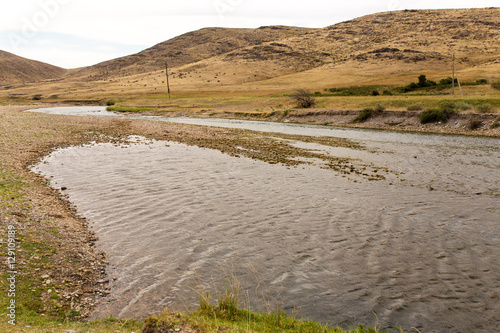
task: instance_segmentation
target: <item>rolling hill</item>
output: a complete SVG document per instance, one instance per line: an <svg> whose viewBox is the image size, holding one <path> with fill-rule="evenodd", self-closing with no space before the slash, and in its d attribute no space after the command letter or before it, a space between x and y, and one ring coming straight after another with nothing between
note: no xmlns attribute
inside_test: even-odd
<svg viewBox="0 0 500 333"><path fill-rule="evenodd" d="M31 82L62 77L68 70L41 62L20 57L11 53L0 50L0 85L14 84Z"/></svg>
<svg viewBox="0 0 500 333"><path fill-rule="evenodd" d="M300 36L313 29L290 27L266 27L259 29L210 28L202 29L187 33L156 45L139 53L111 60L75 71L72 76L86 76L94 80L110 77L125 76L154 71L165 68L165 61L169 61L169 66L174 67L195 63L199 61L247 47L285 38L289 36Z"/></svg>
<svg viewBox="0 0 500 333"><path fill-rule="evenodd" d="M313 75L329 74L332 68L358 73L357 68L364 67L368 73L373 71L366 68L375 65L378 72L390 74L396 71L438 70L448 66L455 52L460 68L464 70L498 64L500 60L500 8L485 8L480 9L432 10L411 10L373 14L319 29L273 26L251 29L207 28L185 34L167 41L134 55L112 60L73 72L71 76L85 81L110 80L129 77L131 82L143 83L144 79L134 76L153 73L163 70L166 59L181 80L181 86L199 86L207 83L234 84L267 80L312 71ZM143 84L150 86L156 84L154 80ZM158 75L157 84L162 76Z"/></svg>
<svg viewBox="0 0 500 333"><path fill-rule="evenodd" d="M77 95L91 96L156 93L165 88L165 60L170 63L172 83L177 91L244 91L255 90L280 91L303 87L315 89L346 85L382 84L404 84L414 81L417 75L424 73L431 79L439 79L450 75L452 58L456 55L458 69L463 80L485 78L491 81L500 79L500 8L474 9L412 10L379 13L358 18L323 28L303 28L279 26L270 26L253 29L207 28L187 33L156 45L137 54L111 60L92 66L67 71L62 80L42 85L18 86L16 92L28 94L36 90L40 93L70 97ZM43 70L39 67L34 69L32 63L18 60L15 75L10 71L0 76L4 82L10 80L14 82L60 77L65 70L48 65ZM1 53L0 58L9 58Z"/></svg>

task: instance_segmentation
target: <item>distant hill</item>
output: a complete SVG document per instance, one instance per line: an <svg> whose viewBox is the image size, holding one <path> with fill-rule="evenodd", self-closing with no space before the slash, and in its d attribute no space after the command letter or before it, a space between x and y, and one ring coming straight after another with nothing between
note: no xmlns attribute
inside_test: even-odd
<svg viewBox="0 0 500 333"><path fill-rule="evenodd" d="M41 62L20 57L10 53L0 50L0 85L34 82L49 79L58 78L65 74L67 70L62 68L51 65Z"/></svg>
<svg viewBox="0 0 500 333"><path fill-rule="evenodd" d="M206 59L250 46L258 45L270 41L279 40L291 36L301 36L314 29L278 26L280 27L265 27L258 29L209 28L202 29L187 33L156 45L139 53L104 62L90 67L83 68L74 72L72 76L86 76L94 80L98 80L104 78L131 75L154 71L165 68L165 63L168 59L169 66L176 67L197 62Z"/></svg>
<svg viewBox="0 0 500 333"><path fill-rule="evenodd" d="M481 9L424 10L409 10L374 14L319 29L273 26L249 29L206 28L179 36L136 54L108 61L72 72L72 76L90 81L112 79L162 70L167 59L172 67L181 67L186 70L201 69L215 73L239 66L245 67L243 75L253 82L254 76L247 76L253 71L265 74L257 75L257 79L265 79L348 61L360 64L371 62L396 65L436 63L450 60L453 53L457 54L460 63L465 67L500 61L500 8L486 8Z"/></svg>
<svg viewBox="0 0 500 333"><path fill-rule="evenodd" d="M17 57L6 53L0 53L0 82L18 82L33 81L64 76L62 80L53 84L44 83L43 87L35 85L36 91L47 91L46 95L72 96L79 94L90 96L154 93L165 89L165 60L169 62L171 84L179 91L219 90L224 91L263 90L286 90L302 87L319 90L336 86L378 84L399 85L412 82L421 74L426 74L431 79L440 79L451 75L451 64L454 53L461 80L472 80L484 78L491 82L500 80L500 8L475 9L409 10L373 14L323 28L303 28L280 26L267 26L254 29L206 28L184 34L161 43L136 54L106 61L89 67L67 70Z"/></svg>

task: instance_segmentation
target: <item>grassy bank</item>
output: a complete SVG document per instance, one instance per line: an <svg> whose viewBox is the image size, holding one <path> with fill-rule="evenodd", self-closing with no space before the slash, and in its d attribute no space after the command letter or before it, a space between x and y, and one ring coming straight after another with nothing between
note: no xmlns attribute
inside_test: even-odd
<svg viewBox="0 0 500 333"><path fill-rule="evenodd" d="M87 228L87 222L76 214L73 206L56 190L50 188L47 180L31 173L28 167L56 148L92 142L121 142L131 135L142 135L152 139L176 141L216 149L232 155L243 155L272 163L294 164L296 156L310 157L311 152L293 147L279 140L262 137L262 133L246 131L153 122L149 121L59 116L21 112L30 107L0 107L0 238L2 242L2 250L0 255L2 271L0 296L1 332L64 332L70 330L81 332L139 332L144 325L143 321L110 319L89 323L85 321L97 302L108 293L105 270L106 264L105 255L95 248L96 238ZM154 332L168 323L172 326L178 325L186 332L213 332L222 330L228 332L275 332L279 331L328 332L345 332L339 328L332 328L290 317L279 311L261 314L238 308L235 303L222 302L212 305L204 301L199 311L181 314L165 313L146 320L147 326ZM8 231L10 226L16 230L14 255L15 259L14 267L8 267L7 256ZM352 147L353 143L346 140L318 138L307 138L320 143L343 147ZM15 299L15 327L8 323L10 310L6 307ZM12 269L16 269L14 294L10 296L10 285L8 272ZM375 328L356 327L350 332L378 332Z"/></svg>

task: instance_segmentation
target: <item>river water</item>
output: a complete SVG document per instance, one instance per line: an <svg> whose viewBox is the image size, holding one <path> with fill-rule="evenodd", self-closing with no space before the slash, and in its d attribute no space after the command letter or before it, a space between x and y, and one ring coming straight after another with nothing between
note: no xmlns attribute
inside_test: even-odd
<svg viewBox="0 0 500 333"><path fill-rule="evenodd" d="M328 147L299 142L293 144L355 159L392 170L392 175L381 181L348 178L313 165L295 168L228 156L214 150L136 138L128 145L99 144L63 149L53 153L33 170L50 178L53 187L66 187L69 198L87 219L99 238L99 246L108 256L111 293L98 307L94 317L108 316L141 317L166 308L182 310L196 306L200 289L222 292L228 280L241 285L240 298L243 305L260 311L279 306L313 320L349 326L354 323L379 324L383 327L416 327L422 332L492 332L500 330L500 139L388 132L301 125L209 119L170 119L149 117L154 120L183 122L209 126L237 127L268 132L349 138L365 146L364 150ZM90 116L116 116L98 107L40 109L36 112Z"/></svg>

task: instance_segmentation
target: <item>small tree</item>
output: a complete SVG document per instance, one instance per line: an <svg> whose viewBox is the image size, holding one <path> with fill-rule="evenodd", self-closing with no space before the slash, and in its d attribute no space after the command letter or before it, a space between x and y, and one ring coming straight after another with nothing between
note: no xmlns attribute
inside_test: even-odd
<svg viewBox="0 0 500 333"><path fill-rule="evenodd" d="M291 95L291 98L295 100L297 104L297 107L302 108L310 108L315 106L316 102L314 97L309 91L302 89L297 89L295 93Z"/></svg>
<svg viewBox="0 0 500 333"><path fill-rule="evenodd" d="M418 78L419 83L417 84L421 87L426 87L427 85L427 80L426 75L420 75Z"/></svg>

